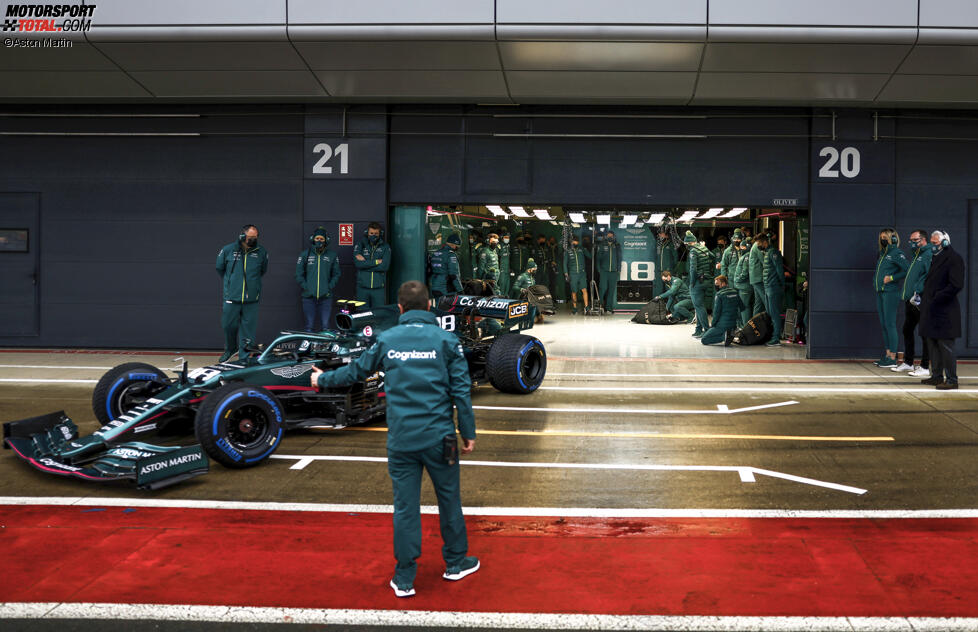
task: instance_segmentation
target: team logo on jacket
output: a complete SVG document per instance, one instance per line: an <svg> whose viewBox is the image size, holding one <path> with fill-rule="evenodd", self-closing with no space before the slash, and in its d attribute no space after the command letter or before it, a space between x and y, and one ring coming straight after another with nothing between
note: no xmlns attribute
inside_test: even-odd
<svg viewBox="0 0 978 632"><path fill-rule="evenodd" d="M310 364L301 364L299 365L282 367L270 370L275 375L285 378L290 379L298 377L311 370L313 366Z"/></svg>

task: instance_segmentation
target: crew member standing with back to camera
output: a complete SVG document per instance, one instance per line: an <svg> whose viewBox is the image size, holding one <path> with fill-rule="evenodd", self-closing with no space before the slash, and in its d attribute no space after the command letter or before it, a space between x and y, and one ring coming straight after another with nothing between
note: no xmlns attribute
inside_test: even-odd
<svg viewBox="0 0 978 632"><path fill-rule="evenodd" d="M223 299L222 326L225 336L224 352L221 357L220 362L228 360L238 349L242 350L238 357L244 358L244 346L255 341L258 315L258 303L261 292L262 278L267 270L268 262L267 252L258 243L259 232L256 226L249 224L243 227L237 242L224 246L217 256L216 269L223 282Z"/></svg>
<svg viewBox="0 0 978 632"><path fill-rule="evenodd" d="M399 288L397 300L401 313L398 326L381 333L373 346L348 365L328 373L315 368L311 376L311 386L318 388L346 386L362 380L377 371L384 371L387 403L387 441L388 469L393 484L394 506L394 552L397 563L390 585L398 598L415 595L414 582L421 550L420 496L423 470L428 470L438 501L441 533L444 544L442 553L446 566L443 579L459 580L481 568L477 557L467 557L468 543L460 496L460 480L453 406L457 409L463 454L472 453L475 443L475 423L470 397L471 382L466 359L457 337L441 329L434 314L428 311L429 301L426 287L417 281L408 281Z"/></svg>
<svg viewBox="0 0 978 632"><path fill-rule="evenodd" d="M330 328L333 302L333 290L340 277L340 267L337 253L328 248L329 240L326 229L319 225L310 238L310 247L299 255L296 266L296 280L301 289L302 305L305 322L305 331L312 332L318 320L320 324L318 331Z"/></svg>
<svg viewBox="0 0 978 632"><path fill-rule="evenodd" d="M712 253L704 246L696 242L696 238L692 232L687 229L684 239L688 249L689 269L688 275L690 295L694 306L696 317L696 324L693 336L697 338L701 338L710 327L706 306L707 284L711 283L715 263Z"/></svg>
<svg viewBox="0 0 978 632"><path fill-rule="evenodd" d="M381 227L379 223L371 222L368 226L367 234L357 245L354 250L354 264L358 271L357 278L357 299L366 303L367 308L377 307L386 304L386 274L390 267L391 251L389 245L385 243L381 234Z"/></svg>

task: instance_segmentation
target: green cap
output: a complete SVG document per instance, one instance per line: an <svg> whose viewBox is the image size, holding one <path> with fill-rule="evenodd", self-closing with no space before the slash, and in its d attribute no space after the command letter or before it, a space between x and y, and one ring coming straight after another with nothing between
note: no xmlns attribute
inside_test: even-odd
<svg viewBox="0 0 978 632"><path fill-rule="evenodd" d="M685 234L683 242L689 244L696 243L696 238L691 231L687 230Z"/></svg>
<svg viewBox="0 0 978 632"><path fill-rule="evenodd" d="M734 231L733 236L733 241L742 241L743 239L743 234L740 228L736 228Z"/></svg>
<svg viewBox="0 0 978 632"><path fill-rule="evenodd" d="M537 267L536 263L533 258L528 258L526 264L526 269L527 271L531 269L533 269Z"/></svg>
<svg viewBox="0 0 978 632"><path fill-rule="evenodd" d="M453 233L446 238L446 243L450 244L461 245L461 239L458 234Z"/></svg>

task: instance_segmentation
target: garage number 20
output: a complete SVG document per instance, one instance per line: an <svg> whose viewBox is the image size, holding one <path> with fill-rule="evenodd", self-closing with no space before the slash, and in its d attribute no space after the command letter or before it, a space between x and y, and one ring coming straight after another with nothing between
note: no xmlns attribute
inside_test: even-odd
<svg viewBox="0 0 978 632"><path fill-rule="evenodd" d="M819 156L827 159L819 170L818 177L823 178L837 178L841 175L850 179L855 178L859 173L861 168L860 159L860 152L854 147L845 147L840 151L834 147L827 146L820 149Z"/></svg>

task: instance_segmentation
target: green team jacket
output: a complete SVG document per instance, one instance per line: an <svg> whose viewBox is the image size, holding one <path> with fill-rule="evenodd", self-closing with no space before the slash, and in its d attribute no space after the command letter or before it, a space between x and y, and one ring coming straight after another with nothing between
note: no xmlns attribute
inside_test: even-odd
<svg viewBox="0 0 978 632"><path fill-rule="evenodd" d="M569 274L582 274L586 272L587 265L587 261L590 257L590 253L581 249L580 247L574 248L565 249L563 256L563 269Z"/></svg>
<svg viewBox="0 0 978 632"><path fill-rule="evenodd" d="M916 293L922 295L924 286L931 264L933 256L933 251L928 244L921 248L913 248L914 257L910 263L903 283L901 296L902 300L909 300Z"/></svg>
<svg viewBox="0 0 978 632"><path fill-rule="evenodd" d="M432 291L438 291L443 293L462 292L462 286L460 280L460 266L457 254L450 246L444 245L440 250L428 253L427 263L429 276L429 286Z"/></svg>
<svg viewBox="0 0 978 632"><path fill-rule="evenodd" d="M497 253L499 262L499 274L500 280L504 275L508 277L510 270L510 246L501 242L500 243Z"/></svg>
<svg viewBox="0 0 978 632"><path fill-rule="evenodd" d="M620 244L616 241L611 243L603 241L597 245L595 256L596 269L601 273L608 272L619 272L622 256Z"/></svg>
<svg viewBox="0 0 978 632"><path fill-rule="evenodd" d="M763 267L765 256L765 251L761 250L756 243L751 246L749 253L749 280L751 284L758 284L764 282Z"/></svg>
<svg viewBox="0 0 978 632"><path fill-rule="evenodd" d="M705 282L715 276L715 259L712 253L704 246L698 244L694 244L688 249L689 255L689 270L688 275L690 287L697 281ZM707 273L707 276L700 280L699 275L703 273L698 269L702 267L711 271ZM700 262L703 259L707 260L705 265Z"/></svg>
<svg viewBox="0 0 978 632"><path fill-rule="evenodd" d="M739 255L734 268L734 273L732 281L733 286L740 290L745 290L751 287L749 276L750 250Z"/></svg>
<svg viewBox="0 0 978 632"><path fill-rule="evenodd" d="M518 276L511 290L512 297L516 298L520 298L520 291L533 285L535 285L535 277L527 271L525 271Z"/></svg>
<svg viewBox="0 0 978 632"><path fill-rule="evenodd" d="M897 292L901 290L903 284L898 282L906 276L909 264L903 251L894 245L887 245L885 249L881 250L874 277L874 289L878 292ZM889 275L893 277L890 283L884 283L883 278Z"/></svg>
<svg viewBox="0 0 978 632"><path fill-rule="evenodd" d="M783 258L779 250L770 245L763 253L763 263L762 267L763 283L765 288L784 287L784 275Z"/></svg>
<svg viewBox="0 0 978 632"><path fill-rule="evenodd" d="M479 249L478 254L478 265L476 274L476 278L486 280L498 281L500 269L499 256L499 248L486 245Z"/></svg>
<svg viewBox="0 0 978 632"><path fill-rule="evenodd" d="M440 328L435 315L428 311L410 310L401 315L396 326L379 334L375 344L350 364L320 376L318 382L321 387L341 387L360 381L378 371L384 371L388 426L387 449L412 453L430 448L456 433L452 405L457 409L459 432L464 439L476 439L475 422L470 395L471 381L462 346L456 336Z"/></svg>
<svg viewBox="0 0 978 632"><path fill-rule="evenodd" d="M657 242L656 246L657 250L657 260L658 268L655 273L661 276L662 272L668 270L675 276L677 275L678 254L675 246L669 238Z"/></svg>
<svg viewBox="0 0 978 632"><path fill-rule="evenodd" d="M720 261L720 274L727 276L730 283L734 280L730 277L735 274L735 270L738 259L737 251L733 245L729 245L723 252Z"/></svg>
<svg viewBox="0 0 978 632"><path fill-rule="evenodd" d="M715 295L712 316L712 327L727 330L735 327L739 316L744 307L737 291L729 285L717 291Z"/></svg>
<svg viewBox="0 0 978 632"><path fill-rule="evenodd" d="M677 302L691 297L688 288L679 276L673 276L669 289L660 295L661 298L667 298L674 297Z"/></svg>
<svg viewBox="0 0 978 632"><path fill-rule="evenodd" d="M357 286L369 289L385 288L386 274L390 266L391 252L389 245L382 240L372 246L367 238L362 238L354 248L354 264L358 271L357 276ZM356 254L364 257L365 261L356 260Z"/></svg>
<svg viewBox="0 0 978 632"><path fill-rule="evenodd" d="M531 248L525 245L514 244L510 246L511 267L512 271L521 272L525 270L526 262L531 256Z"/></svg>
<svg viewBox="0 0 978 632"><path fill-rule="evenodd" d="M244 245L239 242L234 242L223 247L218 254L216 262L216 271L223 280L223 300L236 303L250 303L258 301L261 293L262 285L262 276L267 272L268 258L266 250L260 245L252 249L246 249Z"/></svg>
<svg viewBox="0 0 978 632"><path fill-rule="evenodd" d="M332 296L332 290L338 282L340 277L340 266L337 253L327 248L320 254L311 246L304 252L300 254L297 260L295 277L297 282L302 290L302 297L311 298L328 298Z"/></svg>

